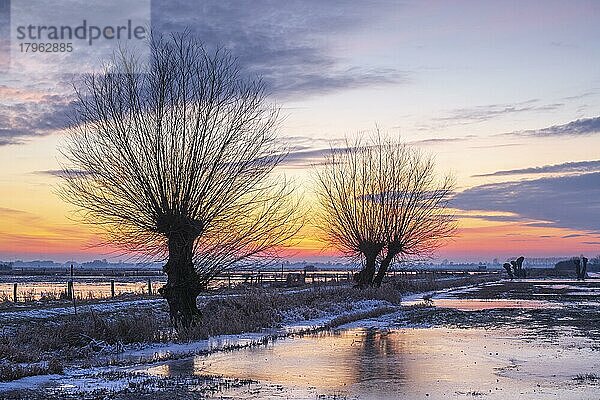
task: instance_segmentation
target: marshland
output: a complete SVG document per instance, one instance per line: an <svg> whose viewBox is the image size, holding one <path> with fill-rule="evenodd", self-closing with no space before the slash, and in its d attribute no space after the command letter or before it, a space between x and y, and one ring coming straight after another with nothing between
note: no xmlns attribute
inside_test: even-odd
<svg viewBox="0 0 600 400"><path fill-rule="evenodd" d="M111 0L87 2L0 1L0 399L471 399L598 399L600 388L600 169L599 5L589 1L466 2L373 0L367 1L220 1Z"/></svg>

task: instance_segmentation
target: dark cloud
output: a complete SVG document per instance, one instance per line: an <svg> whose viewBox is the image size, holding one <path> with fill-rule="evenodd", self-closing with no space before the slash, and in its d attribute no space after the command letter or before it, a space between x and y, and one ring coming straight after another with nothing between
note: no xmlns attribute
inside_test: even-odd
<svg viewBox="0 0 600 400"><path fill-rule="evenodd" d="M492 148L511 147L515 147L524 145L521 143L507 143L505 144L500 144L486 145L474 146L470 146L471 149L482 149Z"/></svg>
<svg viewBox="0 0 600 400"><path fill-rule="evenodd" d="M326 156L330 154L333 150L330 148L326 148L322 149L308 150L290 152L280 165L291 167L307 167L321 163L322 163Z"/></svg>
<svg viewBox="0 0 600 400"><path fill-rule="evenodd" d="M90 174L86 171L69 169L70 170L50 170L34 171L33 173L37 175L43 175L57 177L61 178L66 176L69 175L76 175L85 176Z"/></svg>
<svg viewBox="0 0 600 400"><path fill-rule="evenodd" d="M452 215L447 215L454 217L462 219L468 219L468 218L485 220L489 221L508 222L518 222L529 221L521 216L515 214L507 215L491 215L488 213L474 213L473 211L465 210L455 210ZM454 191L453 196L455 196L458 194Z"/></svg>
<svg viewBox="0 0 600 400"><path fill-rule="evenodd" d="M464 218L472 218L496 222L506 222L510 223L527 221L527 219L516 215L515 216L511 215L510 216L504 215L486 215L484 214L480 215L466 214L459 217Z"/></svg>
<svg viewBox="0 0 600 400"><path fill-rule="evenodd" d="M342 145L346 141L343 138L333 139L318 138L314 137L298 135L296 136L282 136L278 139L283 146L291 152L295 152L307 150L313 150L320 147L329 147Z"/></svg>
<svg viewBox="0 0 600 400"><path fill-rule="evenodd" d="M565 100L570 101L578 100L592 96L596 95L597 93L594 91L586 91L588 92L579 93L581 94L570 96L564 97L561 99Z"/></svg>
<svg viewBox="0 0 600 400"><path fill-rule="evenodd" d="M162 33L182 31L187 28L209 46L223 46L232 51L247 72L262 75L272 91L282 97L299 97L358 87L407 82L409 78L409 72L375 65L357 67L335 53L333 43L337 38L341 44L346 34L358 29L367 28L372 21L385 19L391 9L400 6L383 0L374 0L349 4L343 1L291 0L284 4L265 0L254 1L250 4L237 1L218 0L198 2L184 0L174 1L152 1L152 24L155 31Z"/></svg>
<svg viewBox="0 0 600 400"><path fill-rule="evenodd" d="M496 118L509 115L530 112L554 111L564 106L564 103L539 104L540 99L533 99L525 101L507 104L492 104L479 106L468 108L460 108L452 110L448 116L436 118L436 121L444 125L465 125L475 123L484 122Z"/></svg>
<svg viewBox="0 0 600 400"><path fill-rule="evenodd" d="M548 137L553 136L580 136L600 133L600 117L595 117L591 118L586 118L580 119L561 125L554 125L546 128L520 131L514 132L507 135L528 136Z"/></svg>
<svg viewBox="0 0 600 400"><path fill-rule="evenodd" d="M4 133L2 129L0 129L0 146L10 145L17 144L21 144L22 142L15 138L10 136L7 134L8 137L2 137Z"/></svg>
<svg viewBox="0 0 600 400"><path fill-rule="evenodd" d="M578 46L573 44L566 43L557 41L554 41L550 42L550 45L554 47L564 48L568 48L573 49L578 48Z"/></svg>
<svg viewBox="0 0 600 400"><path fill-rule="evenodd" d="M457 194L453 202L454 207L464 210L483 210L501 212L511 212L528 219L546 222L529 223L530 226L561 227L579 230L598 231L600 227L600 172L570 176L552 177L524 181L489 184L474 187Z"/></svg>
<svg viewBox="0 0 600 400"><path fill-rule="evenodd" d="M337 151L345 149L345 139L338 139L332 140L322 139L318 139L302 136L295 136L291 137L282 138L282 141L290 151L288 155L281 165L300 167L305 167L321 163L327 155L331 154L332 151ZM425 139L408 142L409 145L430 145L445 144L466 141L476 136L468 136L460 138L435 138ZM321 148L315 148L319 146L324 146Z"/></svg>
<svg viewBox="0 0 600 400"><path fill-rule="evenodd" d="M539 167L532 167L520 169L506 170L497 171L492 173L473 175L473 177L509 176L514 175L534 174L553 173L584 173L600 171L600 160L592 160L588 161L568 162L559 164L547 165Z"/></svg>
<svg viewBox="0 0 600 400"><path fill-rule="evenodd" d="M466 141L476 137L474 134L469 136L460 138L434 138L418 140L409 142L410 145L429 145L444 144L460 142Z"/></svg>
<svg viewBox="0 0 600 400"><path fill-rule="evenodd" d="M0 145L19 144L24 143L28 138L48 135L57 130L65 128L68 122L70 112L73 106L72 96L66 95L51 95L32 92L28 95L26 90L19 90L0 85L0 95L4 96L0 106Z"/></svg>
<svg viewBox="0 0 600 400"><path fill-rule="evenodd" d="M529 227L535 227L546 228L553 227L553 222L547 221L538 221L534 222L528 222L523 225L525 225Z"/></svg>
<svg viewBox="0 0 600 400"><path fill-rule="evenodd" d="M187 31L199 38L210 48L225 47L237 58L244 73L251 76L261 75L270 90L279 99L298 98L348 89L409 82L410 72L380 65L355 65L344 52L344 41L351 33L361 29L368 29L373 20L380 21L396 13L389 12L402 4L382 0L372 0L350 4L343 1L292 0L282 3L269 0L254 1L250 3L230 0L210 0L199 2L188 0L152 0L152 29L156 34ZM46 135L65 126L70 108L70 87L65 96L36 96L31 94L39 89L42 79L54 94L57 87L64 88L66 80L52 72L43 72L32 86L30 77L18 77L19 89L0 86L0 145L25 143L29 137Z"/></svg>

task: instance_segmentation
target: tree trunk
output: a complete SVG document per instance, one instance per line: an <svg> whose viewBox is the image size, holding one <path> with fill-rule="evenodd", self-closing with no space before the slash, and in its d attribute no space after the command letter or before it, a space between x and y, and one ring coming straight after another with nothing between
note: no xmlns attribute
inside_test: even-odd
<svg viewBox="0 0 600 400"><path fill-rule="evenodd" d="M382 259L381 263L380 264L378 272L373 281L373 286L377 287L381 287L382 281L385 276L393 258L393 256L386 255L386 257Z"/></svg>
<svg viewBox="0 0 600 400"><path fill-rule="evenodd" d="M377 253L364 254L366 259L365 266L356 276L357 285L355 285L361 289L364 289L372 284L374 273L375 275Z"/></svg>
<svg viewBox="0 0 600 400"><path fill-rule="evenodd" d="M193 254L193 245L195 237L186 234L174 233L168 237L168 243L169 257L168 262L164 265L163 270L167 275L168 279L166 285L159 289L161 296L166 299L169 305L171 321L176 328L186 328L192 326L197 318L201 316L200 312L197 307L196 300L202 289L202 286L194 267L192 258Z"/></svg>

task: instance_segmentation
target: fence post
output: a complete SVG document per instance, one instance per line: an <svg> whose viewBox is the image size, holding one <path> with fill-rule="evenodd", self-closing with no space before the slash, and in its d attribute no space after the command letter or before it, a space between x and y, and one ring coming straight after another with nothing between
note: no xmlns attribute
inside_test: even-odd
<svg viewBox="0 0 600 400"><path fill-rule="evenodd" d="M148 282L148 294L151 295L152 295L152 289L151 280L149 277Z"/></svg>
<svg viewBox="0 0 600 400"><path fill-rule="evenodd" d="M231 272L228 272L228 286L230 290L231 288Z"/></svg>
<svg viewBox="0 0 600 400"><path fill-rule="evenodd" d="M19 284L15 283L14 282L13 289L13 298L15 303L19 302L18 301L17 292L17 285Z"/></svg>
<svg viewBox="0 0 600 400"><path fill-rule="evenodd" d="M111 289L111 298L114 298L115 296L115 284L114 280L112 280L110 281Z"/></svg>
<svg viewBox="0 0 600 400"><path fill-rule="evenodd" d="M69 280L71 297L73 303L74 311L75 315L77 315L76 301L76 297L74 291L74 269L73 264L71 264L70 269L70 282Z"/></svg>

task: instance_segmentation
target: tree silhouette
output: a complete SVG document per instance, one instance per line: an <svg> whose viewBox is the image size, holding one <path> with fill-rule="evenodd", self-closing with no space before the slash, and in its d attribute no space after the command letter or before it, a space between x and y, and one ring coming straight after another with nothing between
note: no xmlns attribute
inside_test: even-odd
<svg viewBox="0 0 600 400"><path fill-rule="evenodd" d="M332 150L322 166L315 169L317 194L320 206L319 225L326 235L326 240L347 255L364 259L364 267L356 278L358 286L380 285L389 267L395 260L428 256L453 234L455 228L454 219L448 209L454 181L449 177L437 179L434 160L415 149L377 133L366 139L347 139L345 147Z"/></svg>
<svg viewBox="0 0 600 400"><path fill-rule="evenodd" d="M184 33L165 38L155 38L150 42L151 56L148 64L144 64L125 51L120 51L101 73L87 76L77 94L78 99L70 135L61 151L66 159L63 169L64 183L61 189L62 197L79 208L82 220L101 228L105 235L105 241L127 252L139 253L168 260L164 266L169 281L159 291L169 304L171 318L175 326L189 326L200 316L195 302L198 295L218 273L258 256L271 255L297 232L299 220L290 187L284 180L273 177L272 171L285 156L274 133L279 109L267 104L264 84L259 80L243 79L234 58L222 48L210 53L198 40Z"/></svg>

